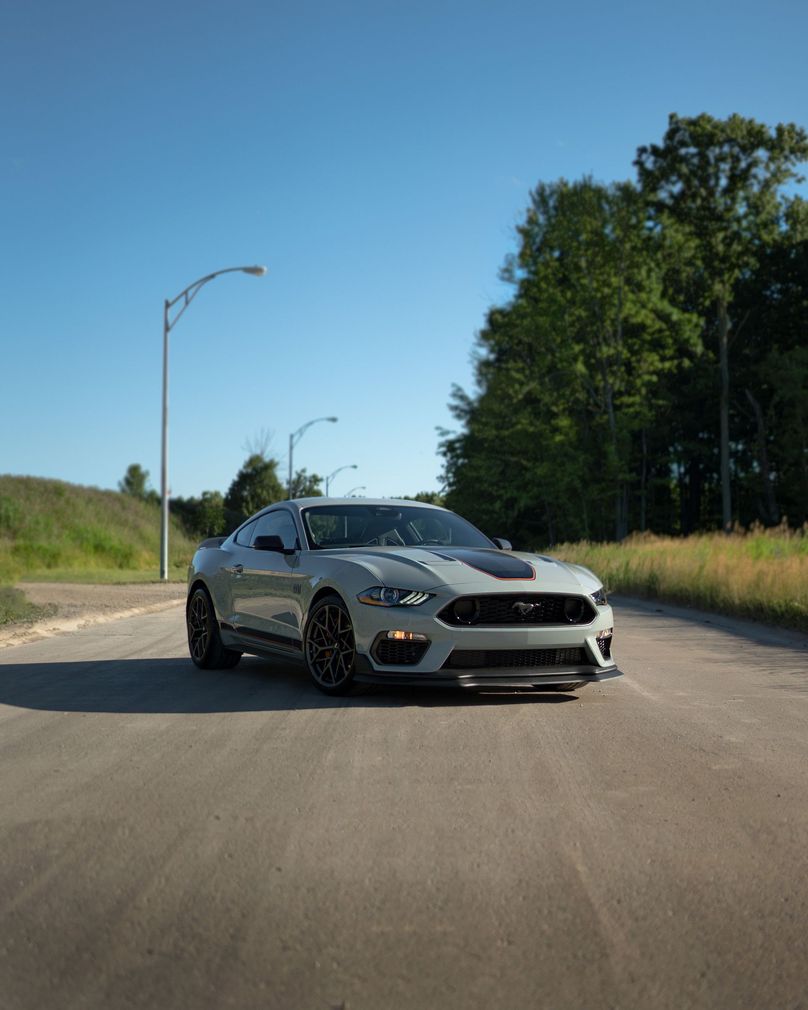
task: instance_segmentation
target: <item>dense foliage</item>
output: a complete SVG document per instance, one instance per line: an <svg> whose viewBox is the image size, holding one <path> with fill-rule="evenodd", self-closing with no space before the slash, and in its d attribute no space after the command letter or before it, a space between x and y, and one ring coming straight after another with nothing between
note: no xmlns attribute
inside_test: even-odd
<svg viewBox="0 0 808 1010"><path fill-rule="evenodd" d="M605 185L592 181L538 183L518 232L518 251L506 261L502 276L514 289L510 302L490 309L477 343L475 393L453 390L452 409L462 430L442 433L448 504L494 535L510 536L523 546L581 539L623 539L631 529L677 534L756 521L776 525L785 515L797 526L808 519L808 315L808 206L787 189L808 152L806 132L791 125L771 129L737 115L723 121L704 115L688 120L673 115L662 144L640 148L637 159L639 181Z"/></svg>

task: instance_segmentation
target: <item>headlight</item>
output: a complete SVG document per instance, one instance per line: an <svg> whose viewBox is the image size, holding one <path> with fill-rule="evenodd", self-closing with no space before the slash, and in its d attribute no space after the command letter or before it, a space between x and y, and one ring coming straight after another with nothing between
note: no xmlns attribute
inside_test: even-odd
<svg viewBox="0 0 808 1010"><path fill-rule="evenodd" d="M608 603L605 591L602 587L590 596L596 606L607 606Z"/></svg>
<svg viewBox="0 0 808 1010"><path fill-rule="evenodd" d="M435 596L432 594L418 591L376 586L369 589L358 595L358 601L369 605L389 607L404 606L418 606Z"/></svg>

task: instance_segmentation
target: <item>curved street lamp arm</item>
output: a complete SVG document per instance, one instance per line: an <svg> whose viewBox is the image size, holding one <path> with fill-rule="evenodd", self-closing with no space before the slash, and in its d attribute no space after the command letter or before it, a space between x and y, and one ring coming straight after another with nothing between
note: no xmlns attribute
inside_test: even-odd
<svg viewBox="0 0 808 1010"><path fill-rule="evenodd" d="M290 436L290 442L292 446L296 445L300 438L307 429L314 424L323 421L337 422L337 417L321 417L312 420L306 423L302 426Z"/></svg>
<svg viewBox="0 0 808 1010"><path fill-rule="evenodd" d="M244 266L240 267L225 268L205 276L189 285L172 300L166 300L166 329L171 330L199 291L206 283L223 274L230 272L244 272L259 276L266 274L266 268L257 266ZM182 299L184 299L184 303L172 321L168 319L168 311Z"/></svg>
<svg viewBox="0 0 808 1010"><path fill-rule="evenodd" d="M359 467L355 464L348 465L345 465L338 468L325 478L326 496L328 496L330 483L336 475L347 469L356 469Z"/></svg>

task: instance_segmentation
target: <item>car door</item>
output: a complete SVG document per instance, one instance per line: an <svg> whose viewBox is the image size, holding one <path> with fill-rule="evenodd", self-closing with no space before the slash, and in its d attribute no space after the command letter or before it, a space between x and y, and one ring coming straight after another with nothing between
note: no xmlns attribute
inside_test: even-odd
<svg viewBox="0 0 808 1010"><path fill-rule="evenodd" d="M248 558L241 577L239 617L239 631L264 643L297 650L301 647L302 635L301 584L304 577L300 572L300 543L294 519L289 509L281 507L260 516L257 521ZM284 548L295 553L255 549L257 537L279 537Z"/></svg>
<svg viewBox="0 0 808 1010"><path fill-rule="evenodd" d="M252 568L253 551L250 546L254 537L258 519L246 524L238 530L228 549L229 562L222 571L226 574L229 608L224 620L236 627L244 624L248 585L245 573Z"/></svg>

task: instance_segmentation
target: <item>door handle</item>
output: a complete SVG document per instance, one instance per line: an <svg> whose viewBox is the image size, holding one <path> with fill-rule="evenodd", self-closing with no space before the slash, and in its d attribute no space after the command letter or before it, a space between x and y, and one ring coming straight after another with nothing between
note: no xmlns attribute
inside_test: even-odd
<svg viewBox="0 0 808 1010"><path fill-rule="evenodd" d="M243 564L237 564L228 569L231 574L239 575L243 573Z"/></svg>

